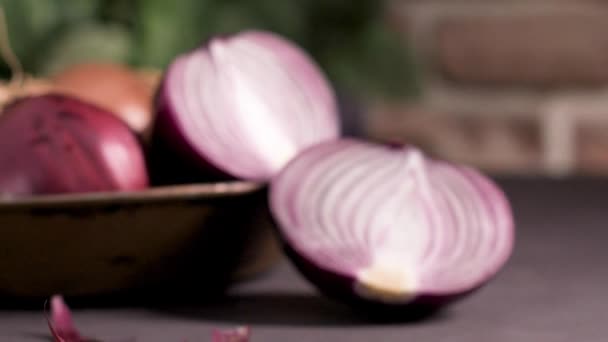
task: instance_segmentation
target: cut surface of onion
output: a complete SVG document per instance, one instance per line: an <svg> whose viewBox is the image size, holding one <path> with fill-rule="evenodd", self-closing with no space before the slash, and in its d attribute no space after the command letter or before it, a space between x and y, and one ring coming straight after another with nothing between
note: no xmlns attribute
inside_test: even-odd
<svg viewBox="0 0 608 342"><path fill-rule="evenodd" d="M440 305L451 301L485 284L502 268L511 254L514 242L514 227L510 206L504 194L490 179L471 168L429 158L414 146L396 147L346 139L316 145L306 150L288 164L284 170L271 182L270 203L272 211L290 253L305 276L323 290L341 291L340 296L349 296L380 304L425 304Z"/></svg>
<svg viewBox="0 0 608 342"><path fill-rule="evenodd" d="M303 51L292 43L277 35L261 31L245 31L233 36L213 39L201 48L180 56L170 65L164 77L157 100L158 120L155 129L161 132L157 135L168 139L191 159L202 165L208 165L235 178L251 180L266 181L275 174L300 151L316 143L337 138L339 134L337 106L333 91L321 71Z"/></svg>

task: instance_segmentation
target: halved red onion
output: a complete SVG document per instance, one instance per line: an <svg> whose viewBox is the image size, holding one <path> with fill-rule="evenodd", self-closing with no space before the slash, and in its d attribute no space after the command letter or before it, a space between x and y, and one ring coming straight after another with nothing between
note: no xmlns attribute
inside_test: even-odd
<svg viewBox="0 0 608 342"><path fill-rule="evenodd" d="M230 37L214 38L200 48L178 57L169 67L164 77L157 99L158 114L154 139L164 140L176 157L188 159L205 169L212 168L235 178L260 181L266 181L275 174L300 151L316 143L337 138L339 134L339 123L335 96L328 82L320 70L306 53L294 44L275 34L259 31L247 31Z"/></svg>
<svg viewBox="0 0 608 342"><path fill-rule="evenodd" d="M502 267L510 256L514 242L514 228L510 206L503 192L488 178L471 168L429 158L416 148L410 146L396 147L346 139L317 145L299 154L271 183L270 204L291 258L307 278L329 295L387 307L402 307L437 308L478 288L490 280Z"/></svg>
<svg viewBox="0 0 608 342"><path fill-rule="evenodd" d="M98 107L67 96L47 94L19 99L6 107L0 117L0 197L17 197L38 194L139 190L148 186L148 178L143 151L134 133L116 116Z"/></svg>

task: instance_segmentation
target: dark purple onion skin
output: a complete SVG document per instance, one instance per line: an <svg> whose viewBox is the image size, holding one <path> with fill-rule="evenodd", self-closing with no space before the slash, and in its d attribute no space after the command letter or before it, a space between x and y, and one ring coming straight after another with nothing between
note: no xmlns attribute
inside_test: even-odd
<svg viewBox="0 0 608 342"><path fill-rule="evenodd" d="M187 139L182 135L175 120L176 110L168 101L167 84L164 79L168 70L165 74L154 98L154 106L157 116L153 127L151 140L146 152L152 184L156 185L179 184L233 180L233 177L215 167L199 153L195 149Z"/></svg>
<svg viewBox="0 0 608 342"><path fill-rule="evenodd" d="M468 291L441 296L421 293L411 301L404 303L396 303L382 302L364 297L357 293L355 289L356 280L327 270L320 267L303 257L283 240L283 246L285 253L300 273L324 295L329 298L354 308L356 312L368 319L382 321L416 321L430 318L438 313L443 309L484 287L487 283L482 284Z"/></svg>
<svg viewBox="0 0 608 342"><path fill-rule="evenodd" d="M141 190L148 186L148 178L145 166L143 151L138 139L128 126L113 114L96 106L65 95L48 94L21 98L7 105L0 116L0 144L4 151L0 156L0 194L18 197L39 194L74 193L81 192ZM115 162L102 149L106 141L116 144L128 151L130 157L121 170L110 167L110 162Z"/></svg>

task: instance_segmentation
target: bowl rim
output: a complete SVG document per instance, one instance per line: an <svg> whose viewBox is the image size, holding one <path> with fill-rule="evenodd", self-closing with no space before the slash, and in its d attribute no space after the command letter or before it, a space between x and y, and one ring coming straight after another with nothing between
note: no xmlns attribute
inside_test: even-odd
<svg viewBox="0 0 608 342"><path fill-rule="evenodd" d="M128 202L135 202L139 203L154 202L170 200L184 200L207 199L230 197L236 197L254 193L264 188L266 184L249 181L228 181L224 182L202 183L178 185L160 186L151 187L143 190L135 191L94 192L82 193L56 194L37 195L28 197L16 198L4 198L0 197L0 209L23 207L42 206L76 205L95 204L116 204Z"/></svg>

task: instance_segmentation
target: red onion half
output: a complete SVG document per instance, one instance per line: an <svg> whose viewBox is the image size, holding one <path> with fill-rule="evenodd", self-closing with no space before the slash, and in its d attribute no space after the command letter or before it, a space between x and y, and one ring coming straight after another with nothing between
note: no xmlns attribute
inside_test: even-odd
<svg viewBox="0 0 608 342"><path fill-rule="evenodd" d="M145 188L148 184L145 162L143 152L135 135L121 120L105 110L73 98L60 95L42 95L20 99L7 106L0 117L0 197L15 197L39 194L125 190L137 190Z"/></svg>
<svg viewBox="0 0 608 342"><path fill-rule="evenodd" d="M510 206L503 192L488 178L470 168L431 159L414 147L395 147L345 139L321 144L306 150L292 161L271 183L270 204L291 257L305 276L324 292L332 296L385 308L419 307L435 309L468 293L488 282L502 267L510 256L514 242L514 228Z"/></svg>
<svg viewBox="0 0 608 342"><path fill-rule="evenodd" d="M322 73L306 53L290 42L274 34L260 31L248 31L229 37L212 39L201 48L180 56L171 64L166 72L157 98L158 120L155 126L155 139L161 139L171 144L171 151L203 168L216 170L235 178L259 181L267 181L300 151L316 143L337 138L339 134L339 123L336 102L333 91Z"/></svg>

